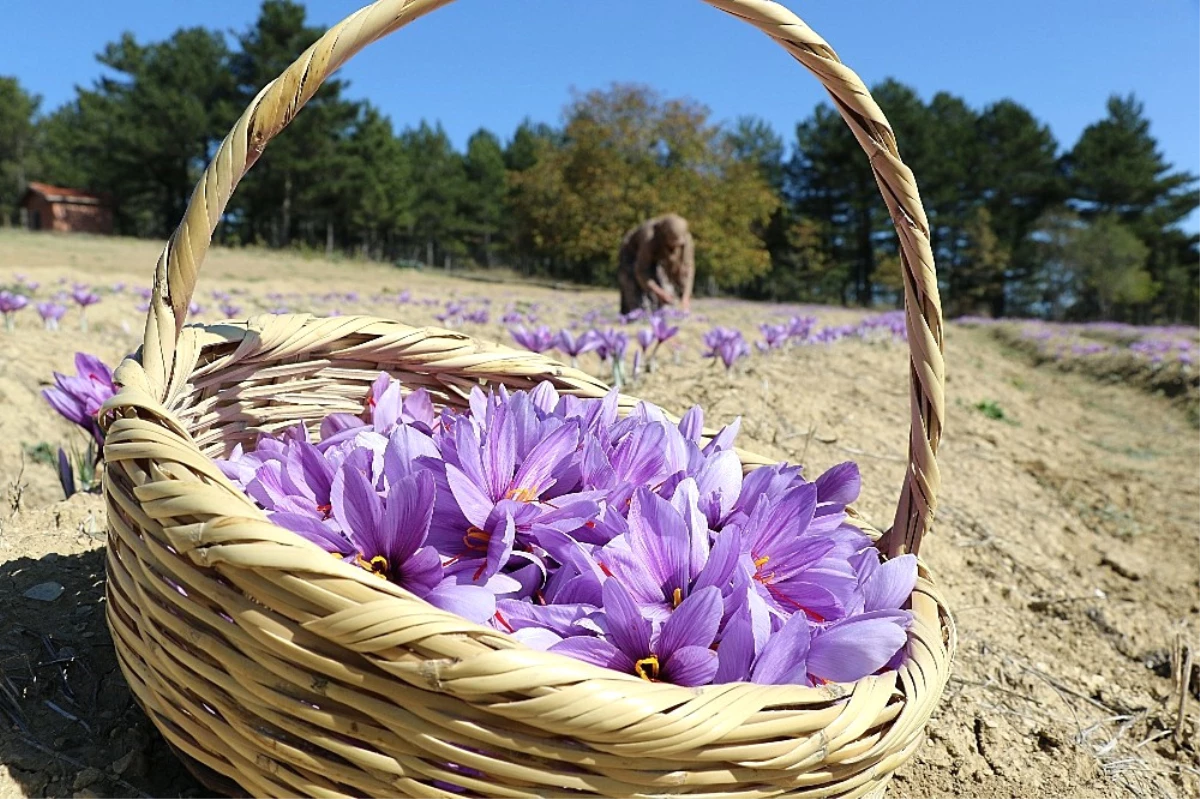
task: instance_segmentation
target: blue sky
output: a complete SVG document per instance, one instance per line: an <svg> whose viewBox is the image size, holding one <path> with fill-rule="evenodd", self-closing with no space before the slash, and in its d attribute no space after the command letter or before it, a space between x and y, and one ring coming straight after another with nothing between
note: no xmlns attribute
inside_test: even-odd
<svg viewBox="0 0 1200 799"><path fill-rule="evenodd" d="M458 0L360 54L343 71L352 96L371 99L401 127L424 118L439 119L459 146L481 124L507 137L523 117L556 122L572 88L590 89L618 81L646 82L669 95L687 95L708 105L719 120L752 113L767 119L785 138L824 96L817 82L761 33L695 0ZM1151 128L1168 160L1181 169L1200 174L1200 2L1196 0L1012 0L1006 3L936 0L902 4L877 0L785 0L869 84L890 76L914 86L925 99L942 89L964 97L974 108L1010 96L1050 125L1062 148L1069 148L1086 125L1102 117L1109 94L1134 92L1145 104ZM6 3L0 34L0 74L15 75L51 108L72 97L75 85L89 85L99 72L93 54L128 29L144 42L162 38L181 26L242 30L257 16L258 0L59 0L48 14L46 3ZM310 0L309 19L329 25L356 9L361 0ZM1187 227L1200 230L1200 215L1193 215Z"/></svg>

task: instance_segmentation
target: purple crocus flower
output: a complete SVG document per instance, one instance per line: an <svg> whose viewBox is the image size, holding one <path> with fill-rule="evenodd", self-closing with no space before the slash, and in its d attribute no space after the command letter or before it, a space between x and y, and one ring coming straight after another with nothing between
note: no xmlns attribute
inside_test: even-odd
<svg viewBox="0 0 1200 799"><path fill-rule="evenodd" d="M601 331L594 331L599 343L596 349L597 353L603 361L611 358L614 377L614 384L619 388L624 382L624 355L628 347L629 340L626 334L613 328L608 328Z"/></svg>
<svg viewBox="0 0 1200 799"><path fill-rule="evenodd" d="M652 346L656 341L653 330L649 328L643 328L638 331L637 335L637 339L640 349L643 354L647 354Z"/></svg>
<svg viewBox="0 0 1200 799"><path fill-rule="evenodd" d="M673 502L668 502L644 487L638 488L633 497L628 516L629 532L610 542L599 556L604 568L627 589L641 612L649 618L662 620L673 614L691 594L709 587L721 587L729 583L738 558L741 541L736 529L720 533L710 550L710 533L704 518L697 508L695 484L689 480L682 483Z"/></svg>
<svg viewBox="0 0 1200 799"><path fill-rule="evenodd" d="M510 328L510 333L515 341L521 346L536 353L540 353L552 348L555 344L555 337L548 327L543 325L531 330L521 326Z"/></svg>
<svg viewBox="0 0 1200 799"><path fill-rule="evenodd" d="M555 348L569 356L572 368L578 368L578 356L586 352L594 350L598 347L600 343L594 330L589 330L576 337L569 331L563 328L555 339Z"/></svg>
<svg viewBox="0 0 1200 799"><path fill-rule="evenodd" d="M789 335L787 326L783 325L772 325L764 323L759 326L763 336L763 340L756 343L756 347L763 352L779 349L788 341Z"/></svg>
<svg viewBox="0 0 1200 799"><path fill-rule="evenodd" d="M710 648L716 637L722 614L722 602L719 589L710 586L689 596L659 628L643 616L629 593L615 579L604 583L604 621L607 637L573 636L551 647L550 651L568 655L592 664L634 675L651 682L669 682L684 686L701 686L711 682L717 671L717 653Z"/></svg>
<svg viewBox="0 0 1200 799"><path fill-rule="evenodd" d="M58 322L66 312L67 308L62 304L54 302L42 302L37 304L36 308L43 322L44 326L47 330L58 330Z"/></svg>
<svg viewBox="0 0 1200 799"><path fill-rule="evenodd" d="M844 516L838 512L817 516L817 487L811 484L801 484L776 497L761 496L744 526L743 558L748 561L755 588L774 613L784 618L800 611L817 623L841 618L854 606L858 580L848 558L870 543L864 537L840 526Z"/></svg>
<svg viewBox="0 0 1200 799"><path fill-rule="evenodd" d="M792 316L785 325L787 339L791 342L805 342L808 338L817 321L815 317L810 316L806 317Z"/></svg>
<svg viewBox="0 0 1200 799"><path fill-rule="evenodd" d="M241 312L241 307L226 300L221 302L220 307L221 314L228 319L236 318Z"/></svg>
<svg viewBox="0 0 1200 799"><path fill-rule="evenodd" d="M679 333L679 326L671 326L663 314L654 314L650 319L651 329L655 337L656 341L660 344L672 338Z"/></svg>
<svg viewBox="0 0 1200 799"><path fill-rule="evenodd" d="M19 294L14 294L6 290L0 292L0 312L4 316L6 328L10 331L14 329L14 314L18 311L26 307L28 300L26 296Z"/></svg>
<svg viewBox="0 0 1200 799"><path fill-rule="evenodd" d="M363 473L352 464L347 464L334 478L331 489L332 514L338 526L337 530L309 515L296 513L276 513L271 517L274 522L297 533L333 554L398 585L436 606L477 622L487 621L494 614L494 595L485 589L461 585L445 578L440 556L435 548L426 545L434 507L434 479L428 472L419 472L397 481L381 499Z"/></svg>
<svg viewBox="0 0 1200 799"><path fill-rule="evenodd" d="M88 307L101 301L99 295L84 287L76 286L71 294L72 298L80 307Z"/></svg>
<svg viewBox="0 0 1200 799"><path fill-rule="evenodd" d="M706 358L720 359L727 371L731 370L734 363L740 358L749 354L749 349L740 331L735 329L720 327L715 327L704 335L703 340L706 348L702 356Z"/></svg>
<svg viewBox="0 0 1200 799"><path fill-rule="evenodd" d="M103 434L97 421L100 408L115 392L111 369L94 356L78 352L75 357L77 375L69 376L54 372L56 386L43 390L43 396L60 415L88 431L98 444L103 444Z"/></svg>
<svg viewBox="0 0 1200 799"><path fill-rule="evenodd" d="M728 623L719 646L719 669L714 679L719 682L747 681L763 684L815 685L830 682L853 682L876 672L894 662L908 640L905 631L910 619L906 611L882 610L862 613L830 625L815 625L801 612L791 616L777 629L766 635L756 632L749 613L736 614Z"/></svg>
<svg viewBox="0 0 1200 799"><path fill-rule="evenodd" d="M86 313L86 309L90 306L100 302L100 296L89 290L86 286L76 285L73 290L71 297L80 308L80 323L82 332L87 332L88 328Z"/></svg>

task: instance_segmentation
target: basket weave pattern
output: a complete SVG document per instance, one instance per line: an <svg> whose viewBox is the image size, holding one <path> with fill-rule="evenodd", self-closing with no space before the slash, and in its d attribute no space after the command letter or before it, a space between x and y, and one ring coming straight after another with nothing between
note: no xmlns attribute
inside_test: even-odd
<svg viewBox="0 0 1200 799"><path fill-rule="evenodd" d="M210 460L298 420L313 421L335 411L359 412L372 379L385 370L411 388L426 387L439 404L464 407L469 390L481 380L525 389L547 379L563 392L598 398L608 389L594 378L536 354L478 342L460 334L369 317L262 316L243 322L184 328L182 324L213 229L239 179L325 79L360 48L450 0L381 0L334 27L254 101L222 145L158 263L143 349L119 368L104 453L108 518L108 618L121 666L138 700L173 746L188 758L256 795L346 796L439 795L451 784L477 795L534 796L568 792L606 796L676 793L746 797L878 795L919 744L946 680L955 639L950 618L923 565L912 601L909 659L898 672L814 688L728 684L695 689L650 682L523 646L508 636L448 614L278 528ZM935 507L938 473L934 459L942 419L941 317L925 218L911 173L900 161L889 126L859 80L819 37L782 6L763 0L704 0L763 29L824 83L869 156L902 242L912 373L910 463L893 528L877 542L887 552L916 551ZM769 461L741 452L747 471Z"/></svg>

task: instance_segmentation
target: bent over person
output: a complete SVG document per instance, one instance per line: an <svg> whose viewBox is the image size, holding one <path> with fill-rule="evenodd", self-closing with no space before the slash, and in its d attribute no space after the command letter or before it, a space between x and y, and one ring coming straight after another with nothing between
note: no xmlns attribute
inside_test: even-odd
<svg viewBox="0 0 1200 799"><path fill-rule="evenodd" d="M621 297L620 312L625 315L639 308L651 313L665 305L677 305L684 311L689 310L694 284L694 243L686 221L676 214L668 214L649 220L632 229L623 237L618 256L618 281Z"/></svg>

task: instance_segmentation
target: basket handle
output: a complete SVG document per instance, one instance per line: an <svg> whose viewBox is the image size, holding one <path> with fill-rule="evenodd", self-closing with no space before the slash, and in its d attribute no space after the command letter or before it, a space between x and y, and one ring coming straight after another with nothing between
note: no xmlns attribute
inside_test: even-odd
<svg viewBox="0 0 1200 799"><path fill-rule="evenodd" d="M786 7L770 0L703 0L710 5L754 25L776 41L820 80L869 158L878 185L898 233L903 271L910 361L911 417L908 467L894 523L879 545L890 555L917 551L934 512L940 479L935 456L944 417L944 377L942 316L926 217L911 170L900 159L893 131L859 77L842 64L832 49ZM150 383L164 397L174 366L176 346L212 234L235 188L266 147L334 71L365 46L453 0L380 0L354 13L328 31L253 100L222 143L195 188L184 217L157 262L141 360Z"/></svg>

